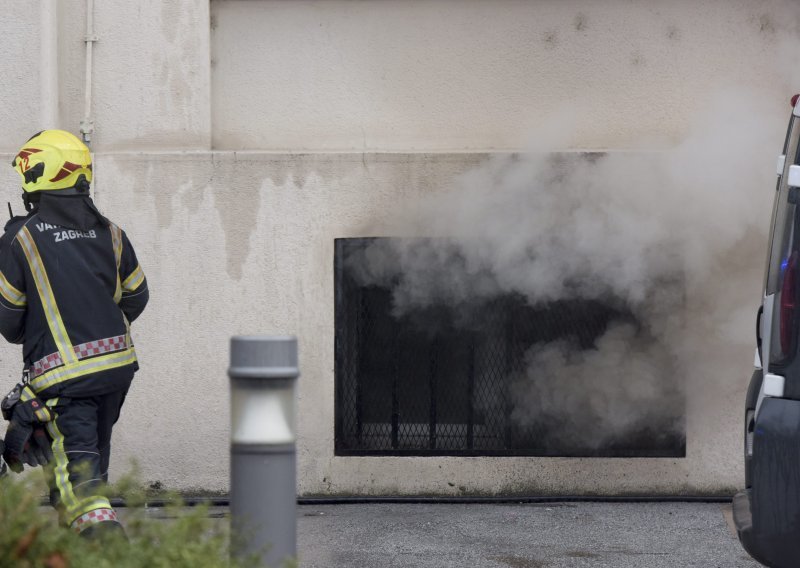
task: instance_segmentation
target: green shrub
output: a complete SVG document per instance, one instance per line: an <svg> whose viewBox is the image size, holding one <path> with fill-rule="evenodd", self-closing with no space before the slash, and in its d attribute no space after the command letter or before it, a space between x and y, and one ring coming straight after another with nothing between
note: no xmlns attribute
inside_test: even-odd
<svg viewBox="0 0 800 568"><path fill-rule="evenodd" d="M237 562L229 560L228 545L228 521L213 521L208 517L208 507L199 506L188 509L182 506L180 499L171 499L172 504L159 511L162 518L153 518L143 506L146 492L130 478L125 480L114 489L114 494L123 496L127 505L122 514L129 541L116 537L95 541L89 541L58 525L56 514L50 508L40 506L46 489L38 474L24 477L8 476L0 480L0 568L145 568L191 568L256 566L256 561Z"/></svg>

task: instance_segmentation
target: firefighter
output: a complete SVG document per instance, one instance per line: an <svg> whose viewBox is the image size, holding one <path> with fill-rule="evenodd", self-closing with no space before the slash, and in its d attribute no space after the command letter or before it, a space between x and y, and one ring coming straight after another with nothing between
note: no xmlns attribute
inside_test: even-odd
<svg viewBox="0 0 800 568"><path fill-rule="evenodd" d="M111 435L138 364L129 326L143 311L149 296L146 279L125 232L100 214L89 195L92 167L90 150L73 134L59 130L43 130L27 141L11 163L21 178L26 215L11 218L0 241L0 331L7 341L23 345L24 378L3 401L3 412L9 421L3 455L10 469L19 473L25 464L34 465L49 462L45 469L51 491L51 501L63 523L88 538L110 533L125 534L102 487L107 482Z"/></svg>

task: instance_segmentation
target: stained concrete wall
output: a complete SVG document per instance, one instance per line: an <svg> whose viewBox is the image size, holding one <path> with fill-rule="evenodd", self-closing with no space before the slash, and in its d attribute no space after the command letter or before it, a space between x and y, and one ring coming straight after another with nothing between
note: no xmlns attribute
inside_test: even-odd
<svg viewBox="0 0 800 568"><path fill-rule="evenodd" d="M300 340L298 487L301 494L412 494L665 493L728 491L738 484L740 475L740 406L751 361L751 351L719 350L718 357L738 360L741 376L717 378L718 391L698 392L690 388L687 415L688 446L686 459L391 458L334 457L333 239L343 236L368 236L367 231L405 203L428 192L430 187L447 190L459 174L486 163L487 154L325 154L287 155L217 152L209 154L103 154L97 161L97 178L117 181L98 183L98 203L111 218L123 219L147 271L152 293L151 305L133 330L143 368L131 393L115 439L120 459L135 456L149 480L157 480L166 486L224 490L227 477L227 339L232 335L264 332L296 334ZM166 193L163 179L183 180Z"/></svg>
<svg viewBox="0 0 800 568"><path fill-rule="evenodd" d="M227 491L227 340L233 333L295 333L300 340L302 376L299 386L299 492L303 494L366 493L588 493L728 491L742 483L739 412L752 352L733 348L728 355L741 359L742 375L730 378L730 389L689 408L687 459L631 460L503 458L346 458L333 456L333 238L360 236L402 202L452 185L454 177L485 160L487 152L521 148L542 136L560 148L637 149L644 137L651 147L667 147L686 132L691 114L720 89L742 84L762 95L765 113L783 107L793 85L786 67L799 10L790 2L651 2L570 0L562 2L415 0L288 2L284 1L188 0L125 2L116 0L95 5L96 44L93 81L97 202L131 236L151 285L152 303L133 330L142 365L115 435L115 475L137 458L145 480L180 489ZM41 124L42 104L30 51L41 62L38 18L8 0L0 0L0 70L5 78L0 95L0 164L33 132L52 125L76 131L83 114L84 1L62 0L58 14L58 125ZM20 354L5 346L0 353L8 388ZM10 167L1 177L9 200L19 193Z"/></svg>

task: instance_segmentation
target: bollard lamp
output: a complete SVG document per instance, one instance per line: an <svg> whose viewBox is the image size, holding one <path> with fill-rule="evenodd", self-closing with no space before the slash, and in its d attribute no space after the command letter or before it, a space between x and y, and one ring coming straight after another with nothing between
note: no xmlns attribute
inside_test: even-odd
<svg viewBox="0 0 800 568"><path fill-rule="evenodd" d="M263 566L277 566L296 556L296 468L295 385L299 374L296 338L281 336L236 336L231 339L229 376L231 385L231 507L232 529L239 545L232 553L243 558L259 556Z"/></svg>

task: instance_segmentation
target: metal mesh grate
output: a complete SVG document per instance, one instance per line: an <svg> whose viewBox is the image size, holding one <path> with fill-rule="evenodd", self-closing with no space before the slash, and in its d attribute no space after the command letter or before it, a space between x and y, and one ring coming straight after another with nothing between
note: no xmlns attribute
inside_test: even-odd
<svg viewBox="0 0 800 568"><path fill-rule="evenodd" d="M682 416L654 412L648 426L598 445L554 434L569 427L569 415L520 423L512 419L513 379L526 366L525 355L531 346L569 338L583 349L590 349L612 320L633 320L629 310L589 300L558 301L539 307L528 306L521 297L508 296L455 308L440 305L416 310L395 318L392 312L392 293L387 287L359 285L353 276L352 253L370 243L374 239L337 239L335 250L335 357L335 447L337 455L494 455L644 457L680 457L685 455L685 433L674 429L676 420L682 424ZM683 403L658 406L680 409Z"/></svg>

